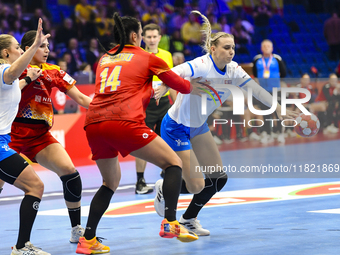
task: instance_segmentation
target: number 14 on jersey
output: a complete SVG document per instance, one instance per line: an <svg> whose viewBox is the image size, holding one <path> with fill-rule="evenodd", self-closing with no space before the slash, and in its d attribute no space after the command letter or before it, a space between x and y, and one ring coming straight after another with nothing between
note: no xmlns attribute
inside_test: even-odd
<svg viewBox="0 0 340 255"><path fill-rule="evenodd" d="M119 79L119 77L122 66L115 66L115 67L109 75L108 71L109 73L109 67L105 68L101 73L100 75L101 79L100 93L104 93L106 87L110 87L110 91L116 91L121 82Z"/></svg>

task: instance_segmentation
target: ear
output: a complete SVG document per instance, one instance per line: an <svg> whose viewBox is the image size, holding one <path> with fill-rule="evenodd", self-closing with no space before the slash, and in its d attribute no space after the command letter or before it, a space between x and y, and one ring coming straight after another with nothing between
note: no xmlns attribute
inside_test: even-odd
<svg viewBox="0 0 340 255"><path fill-rule="evenodd" d="M137 34L134 32L131 33L131 38L132 42L136 42L137 40Z"/></svg>
<svg viewBox="0 0 340 255"><path fill-rule="evenodd" d="M25 51L26 51L31 47L27 46L25 47Z"/></svg>

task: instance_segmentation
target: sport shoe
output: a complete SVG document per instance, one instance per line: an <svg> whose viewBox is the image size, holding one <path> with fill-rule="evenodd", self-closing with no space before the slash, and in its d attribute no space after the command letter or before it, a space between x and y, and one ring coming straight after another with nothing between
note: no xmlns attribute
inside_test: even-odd
<svg viewBox="0 0 340 255"><path fill-rule="evenodd" d="M140 178L137 182L136 184L135 193L138 194L147 194L153 192L153 188L148 186L147 185L144 178Z"/></svg>
<svg viewBox="0 0 340 255"><path fill-rule="evenodd" d="M188 219L184 219L182 214L179 223L182 225L187 229L193 232L198 236L206 236L210 235L210 231L206 229L204 229L200 223L200 221L196 218Z"/></svg>
<svg viewBox="0 0 340 255"><path fill-rule="evenodd" d="M174 221L170 222L166 219L163 219L162 223L161 224L161 229L159 235L164 238L172 238L177 237L178 240L182 242L190 242L194 241L198 239L198 236L193 232L180 225L178 221Z"/></svg>
<svg viewBox="0 0 340 255"><path fill-rule="evenodd" d="M86 240L85 237L80 237L79 240L76 251L76 253L81 254L99 254L111 252L109 247L102 244L100 238L94 237L94 238L90 240Z"/></svg>
<svg viewBox="0 0 340 255"><path fill-rule="evenodd" d="M22 249L17 249L16 246L12 247L12 250L11 255L52 255L49 253L45 252L40 249L42 248L35 247L33 244L28 241L28 242L25 243L25 247L21 248Z"/></svg>
<svg viewBox="0 0 340 255"><path fill-rule="evenodd" d="M165 203L162 191L163 181L163 179L159 179L155 184L156 196L154 200L154 207L159 216L164 217Z"/></svg>
<svg viewBox="0 0 340 255"><path fill-rule="evenodd" d="M73 227L71 231L71 237L69 241L71 242L69 243L78 243L80 237L84 235L85 229L83 228L79 225L78 225L74 227Z"/></svg>

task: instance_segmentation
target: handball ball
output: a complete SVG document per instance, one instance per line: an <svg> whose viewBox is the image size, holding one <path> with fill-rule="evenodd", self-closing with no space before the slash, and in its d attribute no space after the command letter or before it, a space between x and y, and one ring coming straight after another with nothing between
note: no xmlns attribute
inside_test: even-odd
<svg viewBox="0 0 340 255"><path fill-rule="evenodd" d="M301 136L304 137L311 137L317 134L319 130L320 126L320 122L318 118L314 114L308 115L302 113L295 119L297 124L294 128L296 133Z"/></svg>

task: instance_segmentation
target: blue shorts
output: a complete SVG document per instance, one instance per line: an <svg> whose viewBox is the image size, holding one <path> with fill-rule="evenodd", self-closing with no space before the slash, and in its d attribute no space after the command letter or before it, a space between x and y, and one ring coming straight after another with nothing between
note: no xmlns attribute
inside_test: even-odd
<svg viewBox="0 0 340 255"><path fill-rule="evenodd" d="M0 135L0 161L1 161L7 158L16 153L14 150L9 147L8 143L12 142L11 141L11 139L10 135Z"/></svg>
<svg viewBox="0 0 340 255"><path fill-rule="evenodd" d="M179 151L190 150L192 147L190 141L195 136L206 133L210 131L208 126L206 122L200 127L196 128L191 128L178 123L171 119L167 113L162 120L161 129L161 136L164 141L175 151Z"/></svg>

